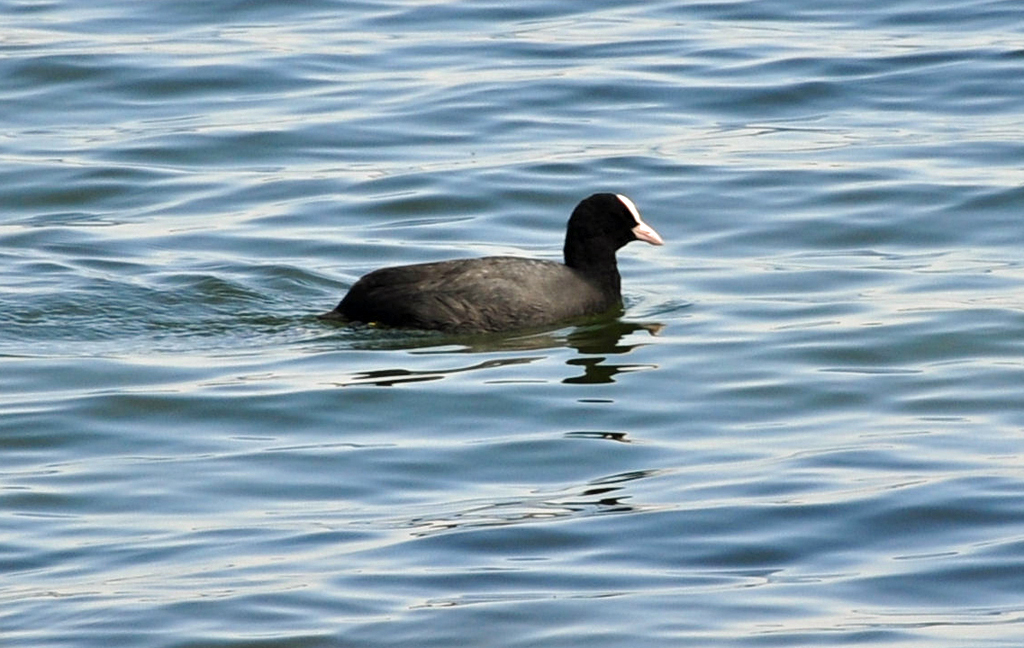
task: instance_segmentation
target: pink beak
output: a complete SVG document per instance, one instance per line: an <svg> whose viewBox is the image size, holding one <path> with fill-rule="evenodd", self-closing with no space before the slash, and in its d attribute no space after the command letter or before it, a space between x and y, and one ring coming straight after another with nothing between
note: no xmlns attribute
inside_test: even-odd
<svg viewBox="0 0 1024 648"><path fill-rule="evenodd" d="M638 224L631 230L637 240L640 240L658 246L663 245L664 242L660 235L652 228L642 221L638 221Z"/></svg>

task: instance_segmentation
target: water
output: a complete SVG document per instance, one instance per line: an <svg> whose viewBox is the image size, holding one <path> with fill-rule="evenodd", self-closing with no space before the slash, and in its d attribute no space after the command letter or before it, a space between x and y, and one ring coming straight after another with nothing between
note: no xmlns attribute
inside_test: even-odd
<svg viewBox="0 0 1024 648"><path fill-rule="evenodd" d="M1018 646L1024 633L1024 290L1020 242L1024 233L1024 15L1012 1L595 3L245 2L24 1L0 2L0 621L2 646L796 646ZM661 248L633 244L620 253L627 309L617 322L531 334L466 338L332 327L317 320L359 275L381 265L498 253L558 258L565 219L577 201L596 189L627 193L668 243Z"/></svg>

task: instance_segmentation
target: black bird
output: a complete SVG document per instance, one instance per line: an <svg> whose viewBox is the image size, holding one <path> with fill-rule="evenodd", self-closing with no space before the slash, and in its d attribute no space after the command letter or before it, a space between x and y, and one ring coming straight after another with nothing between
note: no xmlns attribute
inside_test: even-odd
<svg viewBox="0 0 1024 648"><path fill-rule="evenodd" d="M456 333L504 331L542 327L621 309L621 281L616 262L616 251L635 239L662 246L661 236L643 221L633 201L621 194L597 193L579 202L568 222L563 252L565 263L505 256L464 259L384 268L369 273L356 282L335 309L320 318L404 328L428 329Z"/></svg>

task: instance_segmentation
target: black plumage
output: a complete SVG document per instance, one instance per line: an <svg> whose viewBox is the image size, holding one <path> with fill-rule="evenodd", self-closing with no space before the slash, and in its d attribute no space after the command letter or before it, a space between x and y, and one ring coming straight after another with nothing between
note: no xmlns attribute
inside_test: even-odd
<svg viewBox="0 0 1024 648"><path fill-rule="evenodd" d="M615 257L616 251L634 239L661 246L662 238L642 220L634 204L625 196L600 192L580 202L569 219L564 246L564 263L508 256L456 260L383 268L369 273L356 282L334 310L320 317L371 324L461 333L501 331L541 327L605 313L621 306L620 278Z"/></svg>

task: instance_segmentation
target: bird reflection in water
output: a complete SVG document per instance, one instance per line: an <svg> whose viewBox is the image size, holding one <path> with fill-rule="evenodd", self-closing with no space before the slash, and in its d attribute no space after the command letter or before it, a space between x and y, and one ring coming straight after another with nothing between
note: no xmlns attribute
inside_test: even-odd
<svg viewBox="0 0 1024 648"><path fill-rule="evenodd" d="M640 342L628 344L623 340L636 332L645 331L654 337L665 327L658 323L641 323L616 320L611 322L578 327L563 335L548 333L518 337L483 336L471 339L461 339L462 347L439 346L444 342L457 340L438 336L418 336L402 339L377 340L372 348L401 349L421 349L413 353L430 354L455 354L512 351L529 351L568 347L576 349L582 357L574 357L566 361L567 366L582 368L583 374L564 378L561 382L565 384L602 384L615 382L615 376L621 373L649 369L656 369L658 365L631 363L607 363L609 356L624 355L646 343ZM448 369L414 370L400 368L372 370L358 373L342 382L340 386L369 385L389 387L404 384L438 380L461 373L532 363L546 358L543 354L518 357L493 359ZM495 382L530 382L514 379L503 379Z"/></svg>

